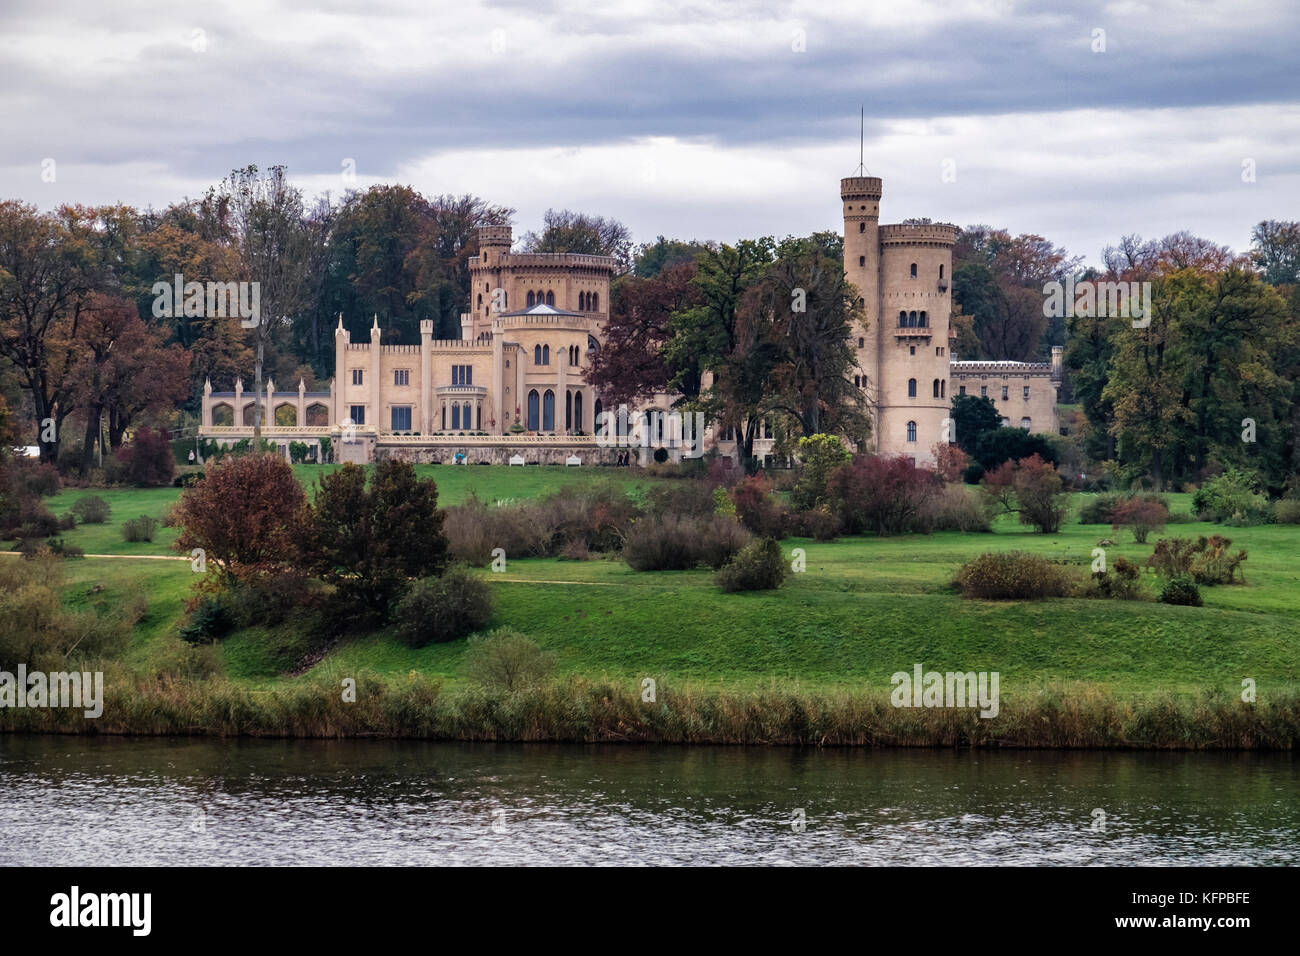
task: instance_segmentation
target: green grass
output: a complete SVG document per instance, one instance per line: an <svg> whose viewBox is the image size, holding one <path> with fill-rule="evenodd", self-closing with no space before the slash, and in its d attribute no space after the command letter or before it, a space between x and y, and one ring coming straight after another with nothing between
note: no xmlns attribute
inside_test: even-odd
<svg viewBox="0 0 1300 956"><path fill-rule="evenodd" d="M1067 523L1057 535L1039 535L1004 517L990 534L945 533L884 539L850 538L830 543L788 539L783 546L805 548L808 568L775 593L725 595L713 586L709 572L635 573L620 561L511 560L504 574L483 573L493 582L498 604L496 623L515 626L555 654L559 673L628 683L645 677L680 686L756 689L779 683L820 690L887 688L890 674L920 663L931 669L998 670L1005 695L1060 681L1096 682L1122 694L1216 688L1238 694L1242 678L1255 678L1261 691L1300 683L1300 526L1228 528L1202 523L1171 524L1165 536L1222 533L1249 551L1245 586L1202 588L1205 608L1075 599L1028 602L963 601L949 587L957 567L981 552L1018 549L1087 565L1099 540L1113 536L1109 526ZM257 628L234 635L219 644L218 656L229 677L253 687L354 674L404 675L413 670L458 686L463 680L465 641L411 650L381 633L347 639L304 677L283 677L275 649L282 636ZM66 562L68 604L125 597L133 588L146 590L151 606L123 663L143 674L178 653L177 629L194 579L187 562L87 559ZM650 482L635 472L591 469L424 466L421 470L437 479L444 503L461 502L473 487L485 500L533 497L570 483L613 476L642 491ZM114 507L110 525L81 527L65 537L90 553L125 554L165 553L173 531L161 528L153 545L122 542L120 522L141 513L159 515L177 490L97 490ZM1160 534L1141 546L1123 531L1106 557L1144 561ZM64 491L49 503L58 514L85 491ZM1170 495L1174 511L1187 511L1190 495ZM309 480L322 469L300 465L298 475Z"/></svg>

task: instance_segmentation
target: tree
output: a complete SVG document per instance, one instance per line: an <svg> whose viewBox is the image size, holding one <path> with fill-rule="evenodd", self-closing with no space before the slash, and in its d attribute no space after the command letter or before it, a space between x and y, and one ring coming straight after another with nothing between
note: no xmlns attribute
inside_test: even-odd
<svg viewBox="0 0 1300 956"><path fill-rule="evenodd" d="M1257 224L1252 230L1253 247L1249 256L1258 268L1264 281L1273 285L1300 284L1300 222L1294 221L1265 220Z"/></svg>
<svg viewBox="0 0 1300 956"><path fill-rule="evenodd" d="M881 536L904 533L911 530L926 501L937 493L941 482L934 471L918 468L909 457L861 455L835 469L830 476L825 493L849 533L872 531Z"/></svg>
<svg viewBox="0 0 1300 956"><path fill-rule="evenodd" d="M145 427L137 431L130 442L122 447L118 453L118 458L123 470L123 477L132 484L141 487L153 487L170 484L175 471L175 460L170 443L164 433Z"/></svg>
<svg viewBox="0 0 1300 956"><path fill-rule="evenodd" d="M811 510L824 501L827 495L827 484L829 477L834 470L851 459L851 455L836 435L814 434L799 439L800 468L798 478L791 493L791 501L798 510Z"/></svg>
<svg viewBox="0 0 1300 956"><path fill-rule="evenodd" d="M1117 532L1120 527L1130 527L1137 543L1145 544L1151 531L1163 531L1169 516L1167 508L1161 501L1141 496L1135 496L1117 505L1112 513L1112 529Z"/></svg>
<svg viewBox="0 0 1300 956"><path fill-rule="evenodd" d="M1036 456L1053 463L1057 462L1057 454L1051 443L1045 436L1014 427L1000 427L994 430L982 432L975 441L973 458L986 470L992 470L1000 466L1003 462Z"/></svg>
<svg viewBox="0 0 1300 956"><path fill-rule="evenodd" d="M1042 534L1056 533L1069 512L1069 493L1053 465L1035 454L1025 459L1015 462L1007 461L986 475L981 483L981 491L990 510L1017 514L1021 524L1032 525Z"/></svg>
<svg viewBox="0 0 1300 956"><path fill-rule="evenodd" d="M566 210L548 209L544 215L542 232L538 234L530 231L523 236L523 251L531 253L574 253L614 257L619 262L621 271L626 272L631 268L631 233L624 224L614 219Z"/></svg>
<svg viewBox="0 0 1300 956"><path fill-rule="evenodd" d="M952 396L950 416L956 442L967 454L974 455L977 441L984 432L995 430L1001 427L1001 417L993 401L985 396L966 395Z"/></svg>
<svg viewBox="0 0 1300 956"><path fill-rule="evenodd" d="M445 513L437 508L437 487L432 480L418 478L411 463L385 458L376 464L368 488L365 469L350 463L322 477L312 505L312 566L327 580L337 585L340 596L356 602L357 606L385 617L413 580L441 573L447 562L448 541L443 530Z"/></svg>
<svg viewBox="0 0 1300 956"><path fill-rule="evenodd" d="M657 278L670 266L684 264L693 264L698 255L710 248L716 247L716 243L693 241L669 240L661 235L652 243L642 244L636 247L633 256L632 274L640 278Z"/></svg>
<svg viewBox="0 0 1300 956"><path fill-rule="evenodd" d="M176 509L176 521L181 530L173 547L187 553L198 547L203 550L205 559L215 563L228 583L283 571L298 563L307 526L308 509L305 495L289 464L275 454L254 454L226 457L183 493Z"/></svg>

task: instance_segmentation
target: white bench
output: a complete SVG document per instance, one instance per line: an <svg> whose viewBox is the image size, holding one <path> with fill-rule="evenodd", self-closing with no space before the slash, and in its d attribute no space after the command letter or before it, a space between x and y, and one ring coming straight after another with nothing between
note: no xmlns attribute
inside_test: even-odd
<svg viewBox="0 0 1300 956"><path fill-rule="evenodd" d="M566 459L565 466L581 466L581 461L579 457L575 455L571 455Z"/></svg>
<svg viewBox="0 0 1300 956"><path fill-rule="evenodd" d="M520 455L517 454L510 457L508 464L510 466L516 466L514 465L525 466L525 459Z"/></svg>

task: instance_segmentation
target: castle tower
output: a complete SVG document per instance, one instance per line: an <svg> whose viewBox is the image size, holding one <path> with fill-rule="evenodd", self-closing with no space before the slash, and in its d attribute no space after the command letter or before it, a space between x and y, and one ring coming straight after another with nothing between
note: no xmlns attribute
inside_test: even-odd
<svg viewBox="0 0 1300 956"><path fill-rule="evenodd" d="M335 332L335 365L332 408L332 423L341 423L348 417L345 413L347 381L345 381L347 348L350 343L350 333L343 325L343 317L340 311Z"/></svg>
<svg viewBox="0 0 1300 956"><path fill-rule="evenodd" d="M852 332L852 344L860 367L867 377L867 392L870 399L874 399L878 378L882 334L879 305L879 240L878 236L879 208L882 192L882 180L876 177L850 177L841 180L841 196L844 220L844 263L848 281L857 288L862 302L865 327L855 328Z"/></svg>

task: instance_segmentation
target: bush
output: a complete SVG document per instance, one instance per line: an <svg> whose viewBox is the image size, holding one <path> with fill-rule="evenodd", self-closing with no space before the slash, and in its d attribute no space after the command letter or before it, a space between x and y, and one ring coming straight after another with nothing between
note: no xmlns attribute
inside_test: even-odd
<svg viewBox="0 0 1300 956"><path fill-rule="evenodd" d="M40 538L47 538L57 534L60 529L59 521L39 500L33 500L32 506L23 523L16 531L14 536L21 539Z"/></svg>
<svg viewBox="0 0 1300 956"><path fill-rule="evenodd" d="M841 520L824 505L807 511L788 513L786 526L788 533L795 536L812 538L818 541L831 541L838 537L843 528Z"/></svg>
<svg viewBox="0 0 1300 956"><path fill-rule="evenodd" d="M1163 539L1157 543L1147 564L1166 578L1190 576L1196 583L1206 585L1235 583L1242 563L1248 558L1245 549L1239 550L1235 555L1230 553L1231 540L1218 535L1208 537L1202 536L1195 541L1185 538Z"/></svg>
<svg viewBox="0 0 1300 956"><path fill-rule="evenodd" d="M921 529L920 515L930 498L938 494L942 484L934 472L919 468L907 457L863 455L836 469L827 483L827 495L847 532L853 534L871 531L881 536L899 534Z"/></svg>
<svg viewBox="0 0 1300 956"><path fill-rule="evenodd" d="M142 426L130 442L118 449L114 456L121 471L121 479L141 488L171 484L175 470L175 459L170 443L162 432Z"/></svg>
<svg viewBox="0 0 1300 956"><path fill-rule="evenodd" d="M205 595L200 600L179 632L180 640L193 645L210 642L225 636L233 630L235 622L228 606L224 595Z"/></svg>
<svg viewBox="0 0 1300 956"><path fill-rule="evenodd" d="M1037 555L1020 552L984 553L962 566L959 570L955 583L964 597L992 600L1031 599L1068 596L1074 589L1068 569Z"/></svg>
<svg viewBox="0 0 1300 956"><path fill-rule="evenodd" d="M1126 499L1122 496L1115 494L1099 494L1085 498L1079 509L1079 524L1112 524L1115 508Z"/></svg>
<svg viewBox="0 0 1300 956"><path fill-rule="evenodd" d="M986 471L983 466L977 463L972 463L965 468L962 473L962 479L966 484L973 485L979 485L985 475Z"/></svg>
<svg viewBox="0 0 1300 956"><path fill-rule="evenodd" d="M469 678L487 689L504 691L510 693L541 683L550 675L554 667L553 658L534 642L518 632L501 627L487 634L471 638L465 657L466 669Z"/></svg>
<svg viewBox="0 0 1300 956"><path fill-rule="evenodd" d="M1300 500L1290 499L1281 499L1274 505L1274 521L1279 524L1300 524Z"/></svg>
<svg viewBox="0 0 1300 956"><path fill-rule="evenodd" d="M1234 468L1230 468L1221 475L1207 482L1193 494L1193 512L1204 520L1241 526L1264 523L1269 519L1270 513L1267 498L1259 492L1259 479L1254 475Z"/></svg>
<svg viewBox="0 0 1300 956"><path fill-rule="evenodd" d="M1178 575L1166 581L1161 590L1159 597L1160 602L1169 604L1198 607L1203 606L1203 601L1196 582L1188 575Z"/></svg>
<svg viewBox="0 0 1300 956"><path fill-rule="evenodd" d="M14 462L13 471L17 486L28 495L41 498L56 494L60 488L60 480L58 470L54 464L25 458L16 458Z"/></svg>
<svg viewBox="0 0 1300 956"><path fill-rule="evenodd" d="M651 488L646 496L646 509L649 514L659 516L670 513L682 516L698 517L713 514L717 509L712 487L701 481L677 481L658 485Z"/></svg>
<svg viewBox="0 0 1300 956"><path fill-rule="evenodd" d="M1120 556L1108 570L1093 573L1081 593L1083 597L1107 599L1130 600L1140 599L1142 592L1139 567Z"/></svg>
<svg viewBox="0 0 1300 956"><path fill-rule="evenodd" d="M1007 461L986 474L981 485L981 491L990 513L1001 512L1016 513L1021 524L1034 525L1040 533L1056 533L1069 512L1070 495L1052 464L1034 455L1016 462Z"/></svg>
<svg viewBox="0 0 1300 956"><path fill-rule="evenodd" d="M775 539L767 538L752 543L740 550L729 563L719 569L715 575L715 582L726 592L732 593L741 591L770 590L778 588L782 585L788 570L780 545Z"/></svg>
<svg viewBox="0 0 1300 956"><path fill-rule="evenodd" d="M62 558L84 558L84 550L77 546L66 544L62 538L51 538L47 539L33 538L23 538L18 549L22 558L32 560L46 553Z"/></svg>
<svg viewBox="0 0 1300 956"><path fill-rule="evenodd" d="M66 513L58 518L58 526L59 530L64 531L74 530L77 525L76 516L70 513Z"/></svg>
<svg viewBox="0 0 1300 956"><path fill-rule="evenodd" d="M624 541L623 556L630 568L640 571L687 570L705 564L715 569L727 563L751 538L745 529L732 519L717 515L696 519L669 514L639 520L632 525Z"/></svg>
<svg viewBox="0 0 1300 956"><path fill-rule="evenodd" d="M124 540L128 542L152 542L157 528L159 524L158 520L150 516L143 515L123 522L122 529Z"/></svg>
<svg viewBox="0 0 1300 956"><path fill-rule="evenodd" d="M1112 530L1117 531L1120 527L1127 526L1132 530L1136 542L1145 544L1151 531L1163 531L1169 516L1168 508L1163 502L1145 497L1134 497L1117 504L1112 511Z"/></svg>
<svg viewBox="0 0 1300 956"><path fill-rule="evenodd" d="M991 526L987 512L975 496L970 493L963 484L946 484L939 489L938 493L926 498L917 516L916 529L928 532L938 531L991 532Z"/></svg>
<svg viewBox="0 0 1300 956"><path fill-rule="evenodd" d="M484 627L492 617L494 605L490 584L459 565L450 567L441 577L427 577L415 582L396 605L394 616L397 636L408 646L416 647L455 640Z"/></svg>
<svg viewBox="0 0 1300 956"><path fill-rule="evenodd" d="M750 532L761 537L780 537L784 532L785 520L783 510L773 495L771 486L767 478L761 474L744 478L731 489L730 496L741 524Z"/></svg>
<svg viewBox="0 0 1300 956"><path fill-rule="evenodd" d="M104 524L111 515L111 508L108 502L97 496L91 496L81 497L72 505L70 510L81 524Z"/></svg>

